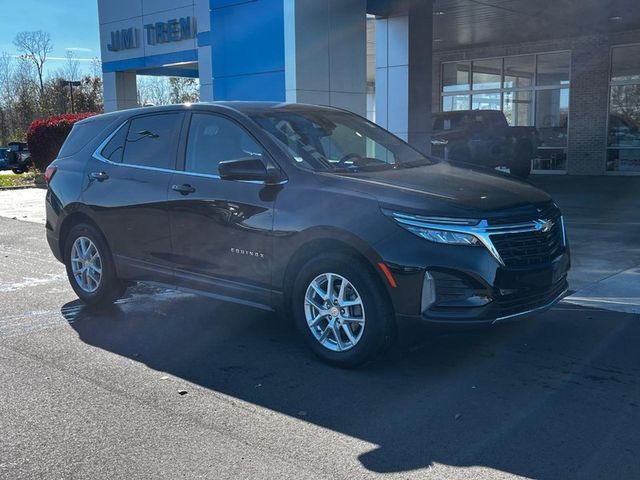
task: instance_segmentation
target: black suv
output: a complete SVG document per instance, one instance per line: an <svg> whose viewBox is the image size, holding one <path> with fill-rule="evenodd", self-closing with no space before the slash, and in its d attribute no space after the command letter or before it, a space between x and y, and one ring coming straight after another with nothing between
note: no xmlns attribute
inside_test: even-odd
<svg viewBox="0 0 640 480"><path fill-rule="evenodd" d="M389 344L397 318L412 317L439 324L460 325L491 324L548 309L565 293L570 260L562 215L548 195L528 184L494 174L459 168L425 156L365 118L334 108L289 104L232 102L135 109L91 117L76 124L53 164L47 170L47 237L54 255L65 264L71 285L82 300L92 305L114 302L132 281L148 281L264 309L289 312L316 354L329 362L346 366L358 364Z"/></svg>

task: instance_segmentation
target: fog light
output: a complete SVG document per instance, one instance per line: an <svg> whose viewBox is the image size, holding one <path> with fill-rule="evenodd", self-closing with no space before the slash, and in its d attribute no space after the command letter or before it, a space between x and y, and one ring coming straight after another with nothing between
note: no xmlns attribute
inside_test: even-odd
<svg viewBox="0 0 640 480"><path fill-rule="evenodd" d="M424 276L422 288L421 303L421 312L425 311L435 302L436 298L436 287L434 279L430 273L426 271Z"/></svg>

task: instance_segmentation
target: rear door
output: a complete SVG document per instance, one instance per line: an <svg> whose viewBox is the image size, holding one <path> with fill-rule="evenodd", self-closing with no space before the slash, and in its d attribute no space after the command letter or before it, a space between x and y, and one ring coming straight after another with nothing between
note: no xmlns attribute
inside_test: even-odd
<svg viewBox="0 0 640 480"><path fill-rule="evenodd" d="M167 112L134 117L120 126L100 151L90 161L87 168L89 183L83 195L84 202L92 209L94 218L105 235L112 251L120 274L124 277L165 282L172 282L173 278L170 258L171 254L171 241L167 208L167 189L176 164L176 155L181 125L184 115L180 112Z"/></svg>
<svg viewBox="0 0 640 480"><path fill-rule="evenodd" d="M218 164L222 161L254 156L268 162L267 154L249 131L229 117L207 112L194 112L190 118L187 134L184 139L183 172L174 174L170 183L168 205L174 252L176 282L182 286L201 290L260 306L270 304L273 214L276 187L265 186L261 183L223 180L218 176Z"/></svg>

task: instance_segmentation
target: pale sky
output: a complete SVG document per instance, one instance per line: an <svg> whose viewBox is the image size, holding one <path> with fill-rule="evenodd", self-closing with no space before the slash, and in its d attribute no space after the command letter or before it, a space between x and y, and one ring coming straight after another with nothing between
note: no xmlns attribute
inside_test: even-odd
<svg viewBox="0 0 640 480"><path fill-rule="evenodd" d="M24 31L42 30L51 33L54 49L48 62L47 71L56 71L64 65L67 49L73 50L76 57L80 59L80 68L85 72L89 70L92 58L100 58L99 32L97 10L97 0L0 0L0 8L3 27L0 30L0 52L6 51L13 55L18 53L12 43L17 32Z"/></svg>

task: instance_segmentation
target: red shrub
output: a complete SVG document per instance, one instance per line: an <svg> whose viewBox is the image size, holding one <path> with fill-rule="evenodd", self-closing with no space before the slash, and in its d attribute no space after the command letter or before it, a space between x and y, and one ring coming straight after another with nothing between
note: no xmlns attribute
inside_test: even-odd
<svg viewBox="0 0 640 480"><path fill-rule="evenodd" d="M34 165L39 171L43 172L46 168L56 157L61 147L69 133L74 123L91 116L95 115L95 113L82 113L78 114L67 114L55 116L44 119L38 119L32 122L27 132L27 141L30 154Z"/></svg>

